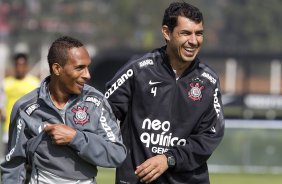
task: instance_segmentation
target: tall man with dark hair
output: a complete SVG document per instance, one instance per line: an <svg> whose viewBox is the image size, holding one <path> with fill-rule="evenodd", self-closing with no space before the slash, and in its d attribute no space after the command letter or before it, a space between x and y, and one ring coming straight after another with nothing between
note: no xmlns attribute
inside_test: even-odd
<svg viewBox="0 0 282 184"><path fill-rule="evenodd" d="M61 37L53 42L49 50L48 57L48 61L51 75L44 80L39 88L33 91L22 98L14 105L11 117L11 123L9 133L9 153L5 156L5 161L1 164L2 180L4 184L21 184L25 180L26 170L26 163L32 166L32 170L30 183L45 183L52 184L65 183L94 184L97 171L97 166L108 167L118 167L126 157L126 150L122 142L119 128L116 122L116 119L107 101L102 94L92 87L85 84L90 77L88 66L92 63L88 53L82 42L70 37Z"/></svg>
<svg viewBox="0 0 282 184"><path fill-rule="evenodd" d="M204 31L202 14L199 9L185 2L177 2L171 4L165 11L162 26L162 32L167 45L157 49L137 59L132 60L119 70L112 80L107 83L107 90L105 95L111 103L114 112L121 123L121 132L128 151L126 160L117 170L116 183L121 184L127 183L134 184L141 183L172 184L208 184L209 180L207 161L222 139L224 132L224 120L221 100L221 96L218 76L211 68L200 62L198 55L203 42Z"/></svg>

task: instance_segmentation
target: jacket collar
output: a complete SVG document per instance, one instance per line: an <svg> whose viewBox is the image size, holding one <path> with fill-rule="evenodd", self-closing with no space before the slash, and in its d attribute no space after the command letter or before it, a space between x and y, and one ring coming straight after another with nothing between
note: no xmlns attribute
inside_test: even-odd
<svg viewBox="0 0 282 184"><path fill-rule="evenodd" d="M40 86L39 93L39 98L44 101L47 105L51 107L56 107L53 104L52 100L51 100L48 86L50 82L51 78L51 76L47 76L42 82ZM73 102L77 99L77 95L72 95L72 97L68 100L68 104L72 103Z"/></svg>

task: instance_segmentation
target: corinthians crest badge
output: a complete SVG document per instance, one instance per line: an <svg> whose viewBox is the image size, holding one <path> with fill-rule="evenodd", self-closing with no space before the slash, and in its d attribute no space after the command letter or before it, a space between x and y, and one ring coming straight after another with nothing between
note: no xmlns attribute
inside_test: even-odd
<svg viewBox="0 0 282 184"><path fill-rule="evenodd" d="M200 79L196 78L198 79L193 79L191 83L190 84L191 89L190 90L188 93L188 97L192 99L193 101L197 101L201 100L202 96L202 91L204 88L205 87L201 84L203 83Z"/></svg>
<svg viewBox="0 0 282 184"><path fill-rule="evenodd" d="M76 114L73 117L74 120L76 124L84 125L85 123L86 125L87 121L88 123L90 118L88 113L87 112L88 107L84 106L85 107L78 106L77 109L73 108L72 111L72 112Z"/></svg>

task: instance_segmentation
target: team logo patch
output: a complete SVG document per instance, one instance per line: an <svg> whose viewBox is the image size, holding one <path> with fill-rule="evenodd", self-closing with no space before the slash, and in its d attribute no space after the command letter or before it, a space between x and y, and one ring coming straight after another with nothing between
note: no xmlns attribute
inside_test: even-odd
<svg viewBox="0 0 282 184"><path fill-rule="evenodd" d="M202 91L204 88L203 84L202 86L203 82L198 78L197 79L193 79L191 83L190 84L191 89L190 90L188 93L188 97L190 98L194 101L198 101L202 99Z"/></svg>
<svg viewBox="0 0 282 184"><path fill-rule="evenodd" d="M88 107L84 106L85 107L78 106L77 109L73 108L72 110L73 114L74 112L75 114L73 118L76 124L84 125L85 124L88 122L89 122L90 117L88 113L87 114Z"/></svg>

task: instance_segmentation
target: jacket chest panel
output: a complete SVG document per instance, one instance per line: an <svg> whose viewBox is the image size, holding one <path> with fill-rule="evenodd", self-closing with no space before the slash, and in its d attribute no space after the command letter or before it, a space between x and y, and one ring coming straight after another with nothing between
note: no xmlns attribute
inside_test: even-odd
<svg viewBox="0 0 282 184"><path fill-rule="evenodd" d="M80 130L87 130L85 129L93 130L97 129L98 125L93 125L93 122L98 122L99 120L98 114L96 111L97 109L88 103L81 103L73 106L71 106L62 114L59 113L61 112L55 110L48 107L41 107L37 109L36 109L32 112L28 118L28 125L33 133L36 134L40 133L44 124L48 123L55 124L65 124L73 128Z"/></svg>
<svg viewBox="0 0 282 184"><path fill-rule="evenodd" d="M134 117L137 117L135 121L136 125L140 131L153 132L157 132L160 134L168 130L173 133L177 132L177 135L183 136L192 131L199 121L201 121L202 115L209 107L211 100L213 100L212 89L205 80L201 83L192 80L198 77L184 78L180 79L177 81L170 76L162 76L152 72L147 73L136 80L133 105L137 111L133 111ZM183 129L179 130L180 125Z"/></svg>

